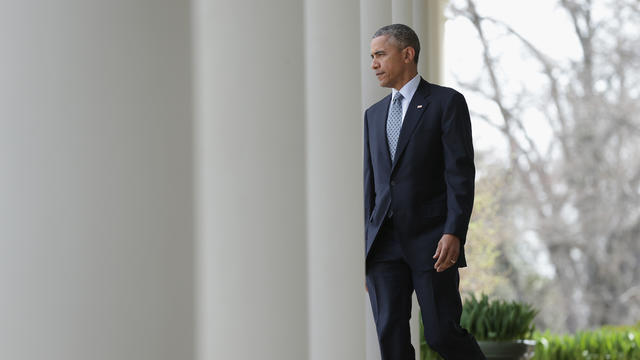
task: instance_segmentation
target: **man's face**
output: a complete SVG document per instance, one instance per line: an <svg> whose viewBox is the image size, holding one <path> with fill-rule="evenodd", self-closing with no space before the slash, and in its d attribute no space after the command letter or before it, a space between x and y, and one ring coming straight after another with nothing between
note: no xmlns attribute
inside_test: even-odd
<svg viewBox="0 0 640 360"><path fill-rule="evenodd" d="M374 71L381 87L389 87L398 89L402 86L403 78L408 66L414 60L407 54L408 48L400 49L394 40L387 35L372 38L371 43L371 54L372 60L371 67Z"/></svg>

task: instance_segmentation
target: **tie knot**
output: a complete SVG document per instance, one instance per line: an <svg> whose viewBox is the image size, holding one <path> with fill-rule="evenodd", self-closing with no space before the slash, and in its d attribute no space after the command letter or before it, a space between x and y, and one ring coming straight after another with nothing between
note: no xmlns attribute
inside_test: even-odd
<svg viewBox="0 0 640 360"><path fill-rule="evenodd" d="M401 101L403 99L403 95L399 92L397 92L394 97L393 101L395 102L397 101Z"/></svg>

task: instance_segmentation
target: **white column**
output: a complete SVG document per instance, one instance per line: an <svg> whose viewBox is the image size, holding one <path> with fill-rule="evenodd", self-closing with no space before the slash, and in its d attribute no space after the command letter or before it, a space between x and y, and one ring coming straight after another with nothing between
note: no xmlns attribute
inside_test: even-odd
<svg viewBox="0 0 640 360"><path fill-rule="evenodd" d="M443 79L443 49L444 21L445 23L444 10L449 0L431 0L417 1L413 1L413 28L416 32L421 42L421 50L418 68L419 73L428 81L441 84Z"/></svg>
<svg viewBox="0 0 640 360"><path fill-rule="evenodd" d="M362 167L362 133L360 73L360 50L359 3L336 0L306 0L305 5L305 23L307 150L307 163L309 294L309 343L311 360L343 359L362 360L365 355L363 287L364 283Z"/></svg>
<svg viewBox="0 0 640 360"><path fill-rule="evenodd" d="M360 0L360 44L361 50L360 57L361 61L362 109L363 111L370 106L388 94L390 90L380 87L371 67L370 46L370 42L376 30L383 26L391 24L391 0Z"/></svg>
<svg viewBox="0 0 640 360"><path fill-rule="evenodd" d="M297 0L250 1L196 0L194 9L196 45L197 133L197 169L199 292L198 300L199 340L198 351L200 360L298 360L307 358L307 308L305 160L303 4ZM341 289L332 289L330 293L344 300ZM326 60L332 49L327 47L321 57Z"/></svg>
<svg viewBox="0 0 640 360"><path fill-rule="evenodd" d="M412 6L413 0L392 0L392 15L393 23L395 24L400 23L412 27L413 19L412 14L413 10ZM417 2L423 1L425 0L414 0Z"/></svg>
<svg viewBox="0 0 640 360"><path fill-rule="evenodd" d="M376 30L385 25L391 24L392 6L392 0L360 0L360 42L361 50L360 54L361 62L361 67L362 105L360 118L362 127L363 116L364 110L388 94L390 90L385 88L380 87L372 69L371 70L370 42ZM365 291L364 295L366 326L366 360L380 360L380 354L376 331L372 311L368 295ZM363 153L361 148L359 153Z"/></svg>
<svg viewBox="0 0 640 360"><path fill-rule="evenodd" d="M0 359L42 360L158 360L193 359L194 317L193 313L192 148L189 3L164 0L72 1L0 1L0 230L0 310Z"/></svg>

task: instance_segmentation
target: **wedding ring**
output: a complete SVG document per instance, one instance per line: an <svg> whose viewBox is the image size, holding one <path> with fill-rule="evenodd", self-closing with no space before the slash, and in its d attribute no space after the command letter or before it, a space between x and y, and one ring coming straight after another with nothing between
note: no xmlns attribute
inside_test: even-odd
<svg viewBox="0 0 640 360"><path fill-rule="evenodd" d="M455 263L457 261L455 259L451 258L450 261L451 263Z"/></svg>

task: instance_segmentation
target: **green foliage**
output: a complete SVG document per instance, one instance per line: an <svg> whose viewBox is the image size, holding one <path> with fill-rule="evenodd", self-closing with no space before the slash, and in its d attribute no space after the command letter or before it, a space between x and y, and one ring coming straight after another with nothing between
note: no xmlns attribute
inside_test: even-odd
<svg viewBox="0 0 640 360"><path fill-rule="evenodd" d="M533 338L536 342L535 354L532 360L635 360L640 359L640 322L635 326L606 326L596 330L579 332L574 335L558 335L547 332L543 333L537 332L533 334ZM423 331L421 323L421 360L443 360L440 356L428 347L424 340Z"/></svg>
<svg viewBox="0 0 640 360"><path fill-rule="evenodd" d="M471 295L465 302L461 319L461 326L466 329L475 336L477 340L502 341L517 340L530 338L535 328L533 321L538 311L528 304L514 301L508 302L501 300L489 300L488 296L483 294L480 298L476 298L475 295Z"/></svg>
<svg viewBox="0 0 640 360"><path fill-rule="evenodd" d="M591 331L583 331L573 335L553 335L548 332L535 334L535 339L537 343L533 360L574 360L578 359L593 360L625 360L640 359L640 324L633 327L620 327L606 326L597 330Z"/></svg>

